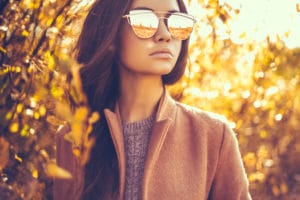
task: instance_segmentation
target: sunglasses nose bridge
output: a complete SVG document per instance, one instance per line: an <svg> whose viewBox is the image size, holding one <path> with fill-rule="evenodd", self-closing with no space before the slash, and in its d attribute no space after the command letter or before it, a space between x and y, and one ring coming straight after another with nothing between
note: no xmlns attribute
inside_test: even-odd
<svg viewBox="0 0 300 200"><path fill-rule="evenodd" d="M161 20L167 28L168 24L167 23L168 17L162 16L157 16L159 23L160 25Z"/></svg>
<svg viewBox="0 0 300 200"><path fill-rule="evenodd" d="M170 34L169 28L168 25L168 17L162 16L157 16L158 22L157 32L160 31L161 27L162 28L161 26L163 26L166 31Z"/></svg>

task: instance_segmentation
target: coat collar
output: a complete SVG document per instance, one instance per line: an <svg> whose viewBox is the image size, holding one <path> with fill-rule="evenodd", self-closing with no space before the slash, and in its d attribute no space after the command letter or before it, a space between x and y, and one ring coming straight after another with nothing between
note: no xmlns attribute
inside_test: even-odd
<svg viewBox="0 0 300 200"><path fill-rule="evenodd" d="M163 94L159 103L158 109L156 117L156 122L168 119L173 120L171 121L175 120L175 111L176 103L168 93L165 89Z"/></svg>
<svg viewBox="0 0 300 200"><path fill-rule="evenodd" d="M169 129L175 119L176 111L176 103L165 90L160 100L157 113L155 122L152 131L151 138L149 144L147 156L145 166L145 171L143 183L143 195L147 195L149 187L147 187L149 180L151 176L151 171L157 159ZM126 166L125 153L124 140L121 125L121 119L118 106L117 104L114 112L108 109L104 109L104 114L106 118L111 135L116 150L119 166L120 183L119 188L119 199L123 199L124 190L125 186L125 174Z"/></svg>

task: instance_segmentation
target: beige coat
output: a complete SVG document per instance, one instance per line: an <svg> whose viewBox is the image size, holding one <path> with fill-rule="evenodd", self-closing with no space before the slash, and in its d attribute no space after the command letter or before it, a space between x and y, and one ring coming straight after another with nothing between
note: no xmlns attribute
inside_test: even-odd
<svg viewBox="0 0 300 200"><path fill-rule="evenodd" d="M241 158L236 137L232 130L228 126L226 122L216 115L199 110L182 104L175 101L166 93L161 99L152 133L145 165L144 176L142 184L142 200L204 200L208 199L215 200L246 200L251 199L248 189L248 184L247 179ZM57 148L58 152L58 163L72 172L76 174L75 181L62 181L56 180L54 186L54 196L56 200L61 200L74 199L72 196L81 191L82 183L82 171L79 167L71 154L70 145L65 141L59 140ZM106 117L116 150L119 163L119 167L120 183L119 188L120 194L119 199L123 199L124 188L125 184L125 161L124 142L119 119L119 114L106 109L104 112Z"/></svg>

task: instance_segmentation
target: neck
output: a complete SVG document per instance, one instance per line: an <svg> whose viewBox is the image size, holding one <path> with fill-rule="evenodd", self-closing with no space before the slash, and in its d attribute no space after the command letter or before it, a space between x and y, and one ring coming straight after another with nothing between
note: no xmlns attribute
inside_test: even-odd
<svg viewBox="0 0 300 200"><path fill-rule="evenodd" d="M121 78L120 96L118 101L120 114L123 121L128 122L132 122L139 121L145 119L151 115L154 111L163 93L164 89L161 77L154 76L156 77L146 76L148 77L142 76L144 77L133 77L124 79Z"/></svg>

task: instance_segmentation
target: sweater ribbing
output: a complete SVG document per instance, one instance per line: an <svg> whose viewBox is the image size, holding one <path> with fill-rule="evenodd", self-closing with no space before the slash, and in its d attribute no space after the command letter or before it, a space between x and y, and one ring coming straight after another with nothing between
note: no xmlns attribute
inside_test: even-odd
<svg viewBox="0 0 300 200"><path fill-rule="evenodd" d="M136 122L130 123L126 123L126 122L122 124L124 137L126 160L126 172L125 187L124 200L136 200L141 199L141 195L142 177L143 177L145 161L152 128L154 121L154 114L148 118L144 120Z"/></svg>

